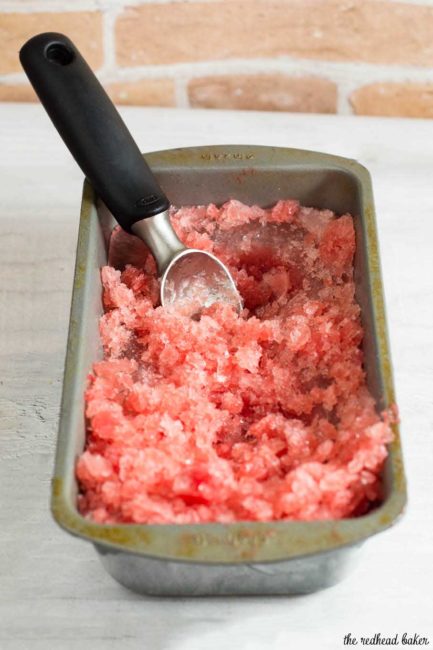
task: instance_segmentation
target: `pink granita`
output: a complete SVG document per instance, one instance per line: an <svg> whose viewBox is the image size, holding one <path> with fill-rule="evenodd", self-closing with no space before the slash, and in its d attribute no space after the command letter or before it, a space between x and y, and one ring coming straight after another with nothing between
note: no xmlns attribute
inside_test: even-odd
<svg viewBox="0 0 433 650"><path fill-rule="evenodd" d="M118 229L112 235L109 265L102 269L104 313L99 324L106 357L93 365L86 394L87 442L76 469L80 486L79 509L87 517L101 523L179 523L334 519L362 515L381 500L380 475L391 437L392 412L378 414L367 388L362 362L360 309L354 298L353 262L355 239L352 217L300 206L295 200L280 201L269 210L232 200L220 207L213 205L172 209L172 224L186 245L214 252L229 266L246 306L240 316L228 304L215 304L203 311L199 320L192 320L172 308L161 308L154 260L142 242Z"/></svg>

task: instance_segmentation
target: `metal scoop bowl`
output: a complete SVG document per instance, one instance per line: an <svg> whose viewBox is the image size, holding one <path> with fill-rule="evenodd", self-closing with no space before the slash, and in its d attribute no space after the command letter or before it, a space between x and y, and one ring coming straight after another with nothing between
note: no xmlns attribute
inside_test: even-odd
<svg viewBox="0 0 433 650"><path fill-rule="evenodd" d="M226 266L215 256L208 252L190 248L186 248L177 236L171 224L168 210L153 217L137 222L132 227L132 232L145 242L153 253L161 280L160 290L161 304L166 307L174 306L179 311L194 318L198 317L203 309L216 302L223 302L231 304L239 313L242 309L242 302L234 281Z"/></svg>
<svg viewBox="0 0 433 650"><path fill-rule="evenodd" d="M239 313L242 309L242 302L233 279L224 264L210 253L185 247L172 228L169 215L169 202L112 102L88 65L70 39L59 33L44 33L31 38L20 51L20 61L43 106L78 164L117 221L124 230L141 238L149 247L155 258L161 283L161 305L175 308L192 317L198 317L203 308L222 301L231 304Z"/></svg>

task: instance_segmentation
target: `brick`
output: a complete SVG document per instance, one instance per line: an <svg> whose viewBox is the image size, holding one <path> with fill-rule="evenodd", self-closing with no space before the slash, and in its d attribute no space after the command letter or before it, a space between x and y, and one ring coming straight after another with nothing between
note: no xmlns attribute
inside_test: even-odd
<svg viewBox="0 0 433 650"><path fill-rule="evenodd" d="M118 18L115 26L117 58L120 66L131 66L221 59L288 56L337 61L361 61L374 63L430 66L433 60L433 6L409 4L384 0L253 0L217 0L213 2L171 2L128 7Z"/></svg>
<svg viewBox="0 0 433 650"><path fill-rule="evenodd" d="M231 109L328 113L336 113L337 97L336 85L328 80L316 77L292 77L281 74L256 74L254 75L228 75L199 78L191 80L188 86L189 99L192 107Z"/></svg>
<svg viewBox="0 0 433 650"><path fill-rule="evenodd" d="M0 101L9 102L34 102L38 101L36 94L30 84L12 84L0 83Z"/></svg>
<svg viewBox="0 0 433 650"><path fill-rule="evenodd" d="M365 115L388 116L410 117L433 118L433 84L403 83L377 83L364 86L354 91L350 97L350 102L356 114Z"/></svg>
<svg viewBox="0 0 433 650"><path fill-rule="evenodd" d="M116 104L154 106L175 106L175 97L174 82L169 79L141 79L141 80L130 82L119 82L108 84L104 84L109 95Z"/></svg>
<svg viewBox="0 0 433 650"><path fill-rule="evenodd" d="M99 68L103 62L102 39L102 13L94 11L90 12L38 13L27 14L23 13L0 13L0 74L22 71L18 56L21 46L32 36L40 32L49 31L65 33L75 42L83 55L94 69Z"/></svg>

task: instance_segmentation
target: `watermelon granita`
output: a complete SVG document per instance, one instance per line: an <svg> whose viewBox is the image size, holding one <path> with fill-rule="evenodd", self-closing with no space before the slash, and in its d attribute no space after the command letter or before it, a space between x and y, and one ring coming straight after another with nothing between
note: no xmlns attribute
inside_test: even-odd
<svg viewBox="0 0 433 650"><path fill-rule="evenodd" d="M359 308L354 295L353 262L356 243L352 216L337 216L331 211L302 207L294 200L282 200L269 210L232 200L220 207L213 205L171 209L172 224L185 245L213 252L230 268L245 306L240 316L229 304L216 303L205 309L197 321L159 304L159 287L154 260L142 242L118 229L112 235L109 265L102 269L104 313L99 323L105 358L94 364L86 392L87 444L75 468L80 485L79 512L99 523L180 523L335 519L362 515L381 501L381 471L392 434L393 410L378 415L366 384L361 346L363 334Z"/></svg>

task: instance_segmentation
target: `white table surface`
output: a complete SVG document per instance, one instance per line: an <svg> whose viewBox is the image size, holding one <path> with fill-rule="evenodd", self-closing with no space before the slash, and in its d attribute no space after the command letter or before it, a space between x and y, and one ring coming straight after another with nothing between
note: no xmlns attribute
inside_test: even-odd
<svg viewBox="0 0 433 650"><path fill-rule="evenodd" d="M346 633L358 635L417 633L428 636L433 645L433 506L432 502L433 298L433 121L298 115L146 109L126 109L121 111L143 151L190 145L218 143L243 143L288 146L317 150L356 158L370 169L373 175L397 394L400 408L410 503L405 517L392 529L367 542L358 568L343 582L329 590L302 597L199 599L155 599L137 596L118 585L102 568L92 546L61 531L51 520L48 503L59 408L82 179L81 175L40 106L0 105L0 551L0 650L102 649L203 650L222 648L246 649L341 648Z"/></svg>

